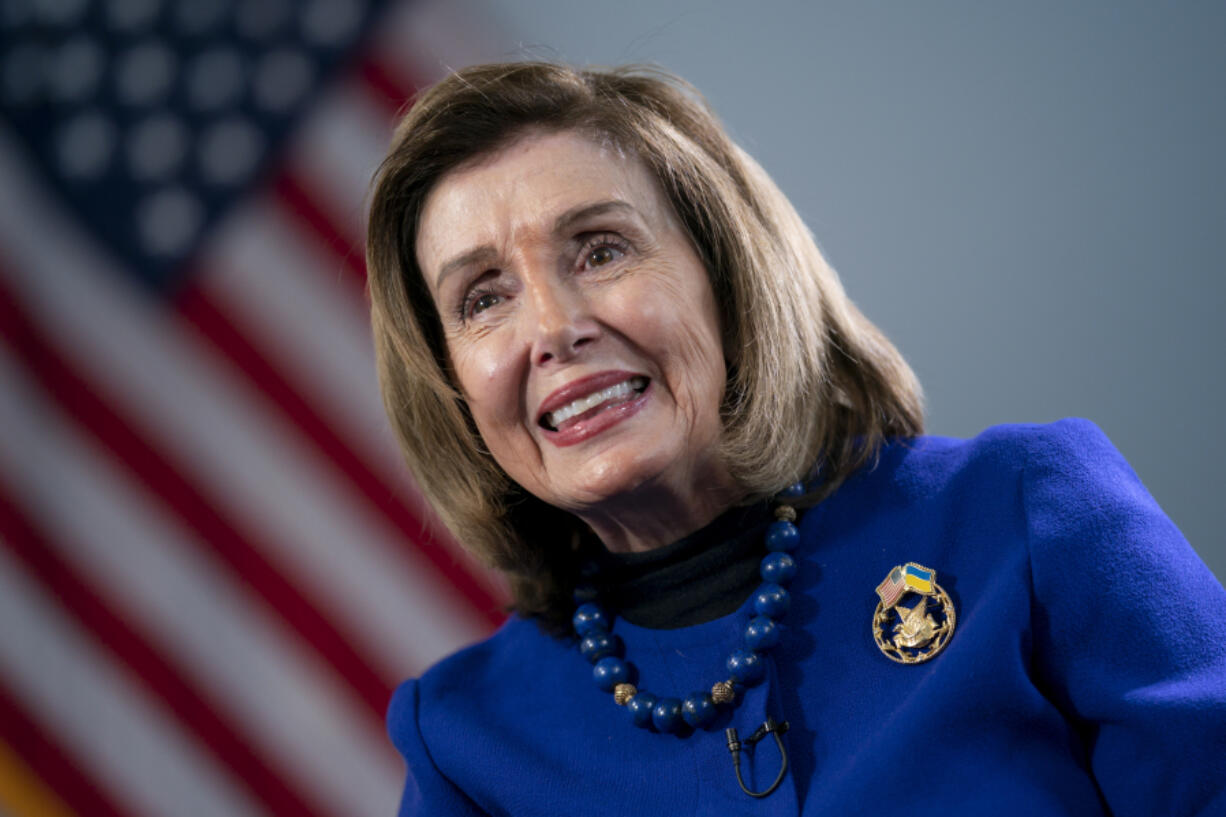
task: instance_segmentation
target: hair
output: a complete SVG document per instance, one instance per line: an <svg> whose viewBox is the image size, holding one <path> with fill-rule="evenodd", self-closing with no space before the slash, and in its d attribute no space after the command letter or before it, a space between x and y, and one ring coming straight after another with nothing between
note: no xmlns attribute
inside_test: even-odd
<svg viewBox="0 0 1226 817"><path fill-rule="evenodd" d="M731 140L697 91L676 77L651 68L578 69L551 63L522 62L474 66L455 72L421 94L396 128L389 153L376 174L368 228L367 264L378 372L385 406L408 463L424 495L459 542L508 577L515 609L557 630L569 621L584 524L528 494L508 477L484 446L451 373L439 318L416 259L420 215L428 195L451 170L494 153L527 133L575 131L636 156L655 179L706 267L719 309L728 374L721 410L723 460L749 502L767 498L798 479L810 481L809 504L819 500L874 457L885 439L912 437L922 432L923 412L919 382L893 345L855 308L794 208L760 166Z"/></svg>

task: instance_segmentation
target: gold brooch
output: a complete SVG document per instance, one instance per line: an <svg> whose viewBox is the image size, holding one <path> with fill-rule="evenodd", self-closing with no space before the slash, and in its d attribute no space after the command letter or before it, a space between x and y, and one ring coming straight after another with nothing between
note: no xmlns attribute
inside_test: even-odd
<svg viewBox="0 0 1226 817"><path fill-rule="evenodd" d="M937 584L935 571L912 562L893 568L876 590L880 598L873 617L873 635L878 648L891 660L906 664L920 663L931 659L947 645L953 633L956 622L955 608L947 593ZM899 603L906 597L918 597L908 608Z"/></svg>

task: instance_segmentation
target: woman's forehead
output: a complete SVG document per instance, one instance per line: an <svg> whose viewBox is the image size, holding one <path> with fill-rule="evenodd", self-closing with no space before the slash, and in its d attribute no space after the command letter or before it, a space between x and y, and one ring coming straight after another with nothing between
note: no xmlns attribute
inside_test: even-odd
<svg viewBox="0 0 1226 817"><path fill-rule="evenodd" d="M442 177L427 198L422 211L418 237L418 255L423 271L432 270L453 254L466 251L466 246L502 243L524 234L548 236L568 212L606 202L624 202L648 220L669 216L660 212L664 199L656 182L639 158L575 131L529 133L485 156L454 169Z"/></svg>

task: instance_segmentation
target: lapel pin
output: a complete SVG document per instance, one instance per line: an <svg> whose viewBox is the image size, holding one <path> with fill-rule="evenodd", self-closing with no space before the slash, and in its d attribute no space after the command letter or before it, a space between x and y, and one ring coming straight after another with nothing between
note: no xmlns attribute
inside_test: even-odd
<svg viewBox="0 0 1226 817"><path fill-rule="evenodd" d="M875 642L885 656L896 662L907 664L922 663L934 657L948 644L956 625L956 612L948 594L937 584L935 571L912 562L892 568L876 590L880 600L873 616L873 633Z"/></svg>

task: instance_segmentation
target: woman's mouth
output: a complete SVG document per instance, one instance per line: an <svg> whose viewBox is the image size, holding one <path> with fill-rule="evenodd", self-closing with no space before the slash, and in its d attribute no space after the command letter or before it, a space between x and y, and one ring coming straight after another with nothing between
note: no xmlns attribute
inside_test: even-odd
<svg viewBox="0 0 1226 817"><path fill-rule="evenodd" d="M650 381L647 377L620 372L621 379L617 379L619 373L603 373L567 386L555 393L545 403L553 403L556 407L542 414L539 420L540 425L547 433L547 439L561 446L572 445L602 431L637 411L644 401ZM582 391L587 391L560 405L556 403Z"/></svg>
<svg viewBox="0 0 1226 817"><path fill-rule="evenodd" d="M646 388L648 380L644 377L636 376L578 399L553 412L547 413L543 418L544 427L554 430L560 430L568 424L579 421L605 408L631 399Z"/></svg>

